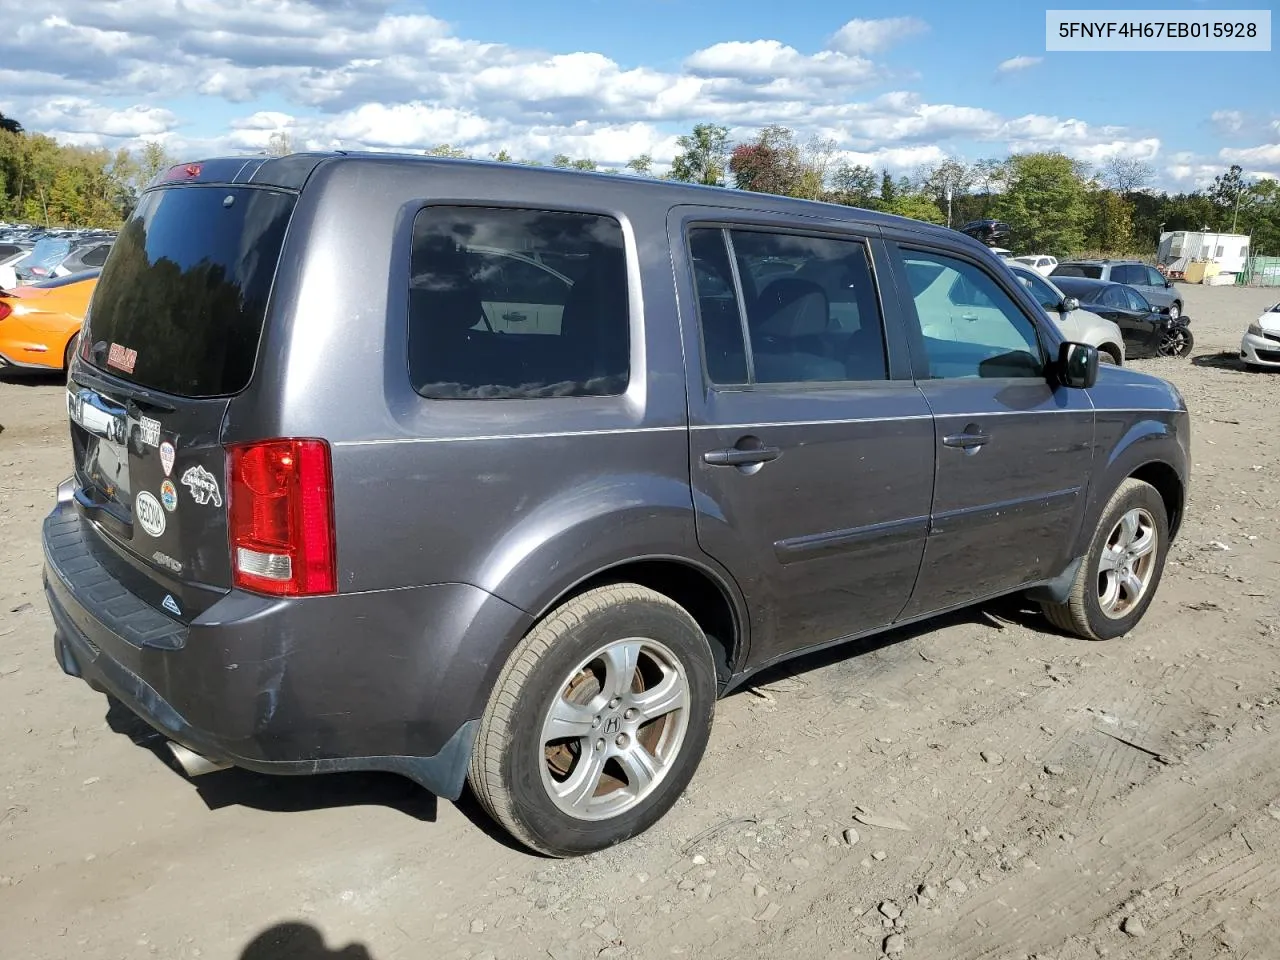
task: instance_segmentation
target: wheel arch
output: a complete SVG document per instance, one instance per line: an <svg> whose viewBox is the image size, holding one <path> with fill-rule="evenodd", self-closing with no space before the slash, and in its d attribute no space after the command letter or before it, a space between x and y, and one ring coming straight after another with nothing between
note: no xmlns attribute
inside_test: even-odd
<svg viewBox="0 0 1280 960"><path fill-rule="evenodd" d="M749 621L744 600L726 572L713 569L709 564L674 555L652 555L618 560L582 577L563 590L534 614L536 622L576 596L598 587L616 583L636 583L654 590L681 605L698 624L708 638L715 659L718 684L722 690L745 661L749 642Z"/></svg>
<svg viewBox="0 0 1280 960"><path fill-rule="evenodd" d="M1146 482L1157 490L1165 506L1170 538L1176 537L1181 524L1185 503L1185 489L1182 479L1175 468L1165 461L1155 460L1143 464L1128 474L1127 478Z"/></svg>

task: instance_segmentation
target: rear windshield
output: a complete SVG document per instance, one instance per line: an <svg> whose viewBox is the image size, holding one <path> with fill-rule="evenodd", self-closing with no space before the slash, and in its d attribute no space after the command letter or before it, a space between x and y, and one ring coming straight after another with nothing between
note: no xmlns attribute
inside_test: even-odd
<svg viewBox="0 0 1280 960"><path fill-rule="evenodd" d="M270 292L295 196L257 188L174 187L146 194L119 235L99 280L89 315L90 363L143 387L181 396L204 397L233 394L247 386L252 374Z"/></svg>
<svg viewBox="0 0 1280 960"><path fill-rule="evenodd" d="M1064 264L1059 264L1052 272L1053 277L1080 277L1094 279L1102 279L1102 267L1098 265Z"/></svg>

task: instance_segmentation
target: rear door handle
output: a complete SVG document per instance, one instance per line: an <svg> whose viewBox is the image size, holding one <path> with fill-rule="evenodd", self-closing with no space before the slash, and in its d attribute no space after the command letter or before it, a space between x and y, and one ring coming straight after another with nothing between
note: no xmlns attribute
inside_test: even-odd
<svg viewBox="0 0 1280 960"><path fill-rule="evenodd" d="M737 466L760 464L776 460L781 455L781 449L774 447L764 447L753 449L744 449L735 447L704 452L703 457L704 462L710 465Z"/></svg>
<svg viewBox="0 0 1280 960"><path fill-rule="evenodd" d="M944 437L943 444L949 447L963 449L974 449L982 446L989 442L991 438L988 434L979 432L967 432Z"/></svg>

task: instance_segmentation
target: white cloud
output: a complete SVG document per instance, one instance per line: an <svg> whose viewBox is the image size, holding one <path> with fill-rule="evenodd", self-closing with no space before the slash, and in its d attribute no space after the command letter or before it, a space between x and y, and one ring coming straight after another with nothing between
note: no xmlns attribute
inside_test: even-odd
<svg viewBox="0 0 1280 960"><path fill-rule="evenodd" d="M998 72L1005 73L1021 71L1037 65L1043 61L1042 57L1020 55L1002 61L997 67Z"/></svg>
<svg viewBox="0 0 1280 960"><path fill-rule="evenodd" d="M1245 117L1243 113L1237 110L1219 110L1212 113L1210 117L1211 124L1221 133L1232 134L1240 132L1245 123Z"/></svg>
<svg viewBox="0 0 1280 960"><path fill-rule="evenodd" d="M879 72L871 61L842 52L827 50L808 57L776 40L759 40L748 42L726 42L698 51L685 60L685 67L697 76L741 79L751 81L767 81L779 78L809 78L837 83L860 84L878 78Z"/></svg>
<svg viewBox="0 0 1280 960"><path fill-rule="evenodd" d="M455 36L446 23L425 14L402 14L393 0L62 0L56 17L16 19L0 62L0 109L32 129L104 147L158 139L189 157L224 151L261 151L273 132L284 131L298 146L420 150L445 141L481 156L505 148L517 156L545 160L560 152L614 166L647 151L660 165L676 155L676 136L698 122L722 123L744 140L769 123L786 124L802 139L816 133L832 138L849 157L900 173L976 142L1020 150L1058 149L1094 162L1116 155L1156 158L1160 142L1124 128L1036 114L1011 118L978 106L928 102L907 89L879 94L875 88L906 77L873 58L894 44L930 29L915 17L849 20L819 50L803 50L769 37L711 44L667 68L617 61L598 51L551 52ZM171 99L190 97L245 105L231 122L213 128L195 112L179 118L166 106ZM19 0L0 0L0 13L18 9ZM258 109L268 95L273 109Z"/></svg>
<svg viewBox="0 0 1280 960"><path fill-rule="evenodd" d="M853 19L844 24L831 38L828 44L830 49L847 54L869 53L878 52L901 40L928 31L928 24L916 17L897 17L881 19Z"/></svg>
<svg viewBox="0 0 1280 960"><path fill-rule="evenodd" d="M113 109L84 98L72 97L54 97L37 106L27 114L27 126L37 129L42 127L54 129L61 133L81 135L83 143L106 137L113 138L135 138L160 134L171 130L177 123L177 117L167 109L137 105L121 109Z"/></svg>
<svg viewBox="0 0 1280 960"><path fill-rule="evenodd" d="M1274 143L1245 148L1224 148L1219 151L1219 157L1227 165L1236 164L1245 167L1261 170L1280 171L1280 143Z"/></svg>

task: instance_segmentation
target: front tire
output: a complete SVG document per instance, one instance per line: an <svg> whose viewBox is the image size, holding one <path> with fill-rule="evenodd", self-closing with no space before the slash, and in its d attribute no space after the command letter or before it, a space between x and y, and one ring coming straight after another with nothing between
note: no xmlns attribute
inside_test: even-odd
<svg viewBox="0 0 1280 960"><path fill-rule="evenodd" d="M1181 359L1190 355L1194 345L1194 338L1190 329L1185 326L1177 326L1172 331L1162 334L1158 353L1162 356Z"/></svg>
<svg viewBox="0 0 1280 960"><path fill-rule="evenodd" d="M1042 602L1042 609L1047 618L1059 629L1092 640L1109 640L1126 634L1141 620L1149 607L1161 579L1169 545L1168 518L1164 503L1157 489L1142 481L1126 478L1112 497L1103 512L1089 549L1080 566L1067 601L1063 603Z"/></svg>
<svg viewBox="0 0 1280 960"><path fill-rule="evenodd" d="M486 811L520 843L554 858L580 855L615 845L647 830L669 810L692 779L710 735L716 695L714 663L706 636L686 610L664 595L633 583L595 588L569 600L538 623L514 650L496 683L479 728L469 770L470 786Z"/></svg>

